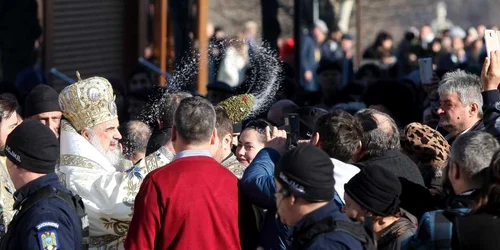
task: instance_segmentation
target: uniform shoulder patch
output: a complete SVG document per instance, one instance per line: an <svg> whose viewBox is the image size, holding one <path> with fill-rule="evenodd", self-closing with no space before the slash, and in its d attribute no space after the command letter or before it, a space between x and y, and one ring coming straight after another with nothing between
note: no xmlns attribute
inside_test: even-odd
<svg viewBox="0 0 500 250"><path fill-rule="evenodd" d="M43 228L47 227L51 227L57 229L59 228L59 224L55 222L47 221L41 223L36 226L37 231L39 231Z"/></svg>
<svg viewBox="0 0 500 250"><path fill-rule="evenodd" d="M58 243L57 232L54 228L53 230L50 230L38 232L38 239L40 247L41 250L54 250L58 249L59 241Z"/></svg>

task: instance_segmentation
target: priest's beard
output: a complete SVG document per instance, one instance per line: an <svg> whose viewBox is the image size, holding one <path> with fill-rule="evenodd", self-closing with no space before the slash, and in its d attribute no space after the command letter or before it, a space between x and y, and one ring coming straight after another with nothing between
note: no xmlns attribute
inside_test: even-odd
<svg viewBox="0 0 500 250"><path fill-rule="evenodd" d="M119 147L113 150L105 150L102 146L97 135L95 133L91 133L90 140L90 144L100 152L111 164L113 166L119 169L121 160L125 158L124 157L121 152Z"/></svg>

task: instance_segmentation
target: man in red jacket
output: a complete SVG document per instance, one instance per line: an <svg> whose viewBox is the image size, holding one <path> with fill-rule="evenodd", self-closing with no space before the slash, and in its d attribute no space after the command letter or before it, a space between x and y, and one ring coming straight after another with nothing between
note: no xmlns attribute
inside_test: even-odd
<svg viewBox="0 0 500 250"><path fill-rule="evenodd" d="M212 158L209 152L210 146L216 142L217 132L215 128L216 118L213 106L206 100L200 97L192 97L182 100L175 114L172 136L173 145L177 154L171 163L150 173L144 180L135 201L134 213L125 243L125 248L131 250L140 249L241 249L238 225L238 179L229 171Z"/></svg>

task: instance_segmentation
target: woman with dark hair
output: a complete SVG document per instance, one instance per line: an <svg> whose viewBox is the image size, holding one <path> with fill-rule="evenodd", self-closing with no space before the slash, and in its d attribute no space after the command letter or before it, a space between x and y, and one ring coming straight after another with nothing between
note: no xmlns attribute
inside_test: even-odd
<svg viewBox="0 0 500 250"><path fill-rule="evenodd" d="M382 30L377 36L372 46L367 49L363 55L363 59L368 59L381 60L383 64L394 64L390 63L390 58L394 57L393 44L393 37L388 33Z"/></svg>
<svg viewBox="0 0 500 250"><path fill-rule="evenodd" d="M258 120L253 120L247 123L245 127L240 134L237 148L235 154L239 162L247 167L253 160L259 151L264 148L267 141L266 134L266 126L272 128L272 125L268 122L262 119L256 119Z"/></svg>

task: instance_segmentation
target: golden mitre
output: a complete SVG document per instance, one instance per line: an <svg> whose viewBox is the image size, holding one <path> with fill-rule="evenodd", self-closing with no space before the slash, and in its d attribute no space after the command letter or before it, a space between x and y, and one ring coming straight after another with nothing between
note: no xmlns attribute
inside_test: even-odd
<svg viewBox="0 0 500 250"><path fill-rule="evenodd" d="M84 128L92 128L99 124L113 120L118 118L117 109L115 102L115 98L113 94L113 88L107 79L100 77L92 77L87 79L81 80L77 71L78 81L64 88L59 95L59 104L65 118L69 120L69 121L76 131L80 131Z"/></svg>

